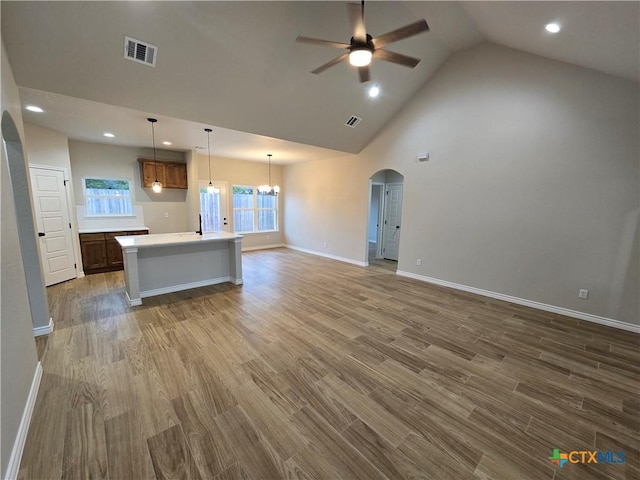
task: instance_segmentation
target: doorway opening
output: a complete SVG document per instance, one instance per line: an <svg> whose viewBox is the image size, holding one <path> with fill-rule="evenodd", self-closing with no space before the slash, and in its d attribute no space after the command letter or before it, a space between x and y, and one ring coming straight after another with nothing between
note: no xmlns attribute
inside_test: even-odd
<svg viewBox="0 0 640 480"><path fill-rule="evenodd" d="M49 315L49 307L43 277L36 236L29 183L29 174L26 164L21 140L16 126L10 114L5 111L2 115L1 128L10 181L13 195L18 235L33 325L35 334L43 334L50 333L52 326L52 321Z"/></svg>
<svg viewBox="0 0 640 480"><path fill-rule="evenodd" d="M370 197L367 236L367 252L368 264L378 266L389 270L396 271L400 244L402 201L404 176L397 171L388 169L379 171L370 177L369 182Z"/></svg>

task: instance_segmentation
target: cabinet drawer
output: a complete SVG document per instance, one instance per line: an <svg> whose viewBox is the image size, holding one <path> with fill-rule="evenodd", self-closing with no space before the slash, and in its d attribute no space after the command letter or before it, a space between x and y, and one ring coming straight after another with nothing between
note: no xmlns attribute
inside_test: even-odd
<svg viewBox="0 0 640 480"><path fill-rule="evenodd" d="M80 234L80 242L95 241L104 241L105 239L105 234L103 233L84 233Z"/></svg>

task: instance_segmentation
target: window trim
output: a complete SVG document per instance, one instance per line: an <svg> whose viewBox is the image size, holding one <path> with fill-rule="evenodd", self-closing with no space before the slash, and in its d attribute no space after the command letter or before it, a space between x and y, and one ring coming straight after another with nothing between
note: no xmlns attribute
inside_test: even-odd
<svg viewBox="0 0 640 480"><path fill-rule="evenodd" d="M82 179L83 196L85 204L85 218L127 218L136 217L133 190L134 184L132 179L128 178L123 178L99 176L84 176ZM114 195L110 196L105 195L101 196L97 195L91 195L87 193L86 180L105 180L126 181L129 186L129 190L130 194L128 196L130 200L132 214L93 214L89 213L89 206L88 198L103 198L116 197L123 198L123 197Z"/></svg>
<svg viewBox="0 0 640 480"><path fill-rule="evenodd" d="M233 184L231 187L231 208L233 215L233 232L242 235L264 234L271 233L278 233L280 224L279 203L279 195L274 195L276 198L276 206L273 208L258 207L258 186L252 185ZM236 209L233 205L233 190L235 187L242 188L251 188L253 191L253 208L248 208L242 207ZM235 221L235 214L236 210L251 211L253 212L253 231L237 231ZM276 228L269 230L258 230L259 222L259 212L262 210L275 210L275 222Z"/></svg>

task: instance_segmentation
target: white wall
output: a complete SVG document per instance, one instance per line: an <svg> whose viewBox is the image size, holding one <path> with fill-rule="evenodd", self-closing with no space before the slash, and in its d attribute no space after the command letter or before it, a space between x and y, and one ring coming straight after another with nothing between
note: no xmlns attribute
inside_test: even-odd
<svg viewBox="0 0 640 480"><path fill-rule="evenodd" d="M75 207L76 203L73 185L74 185L69 152L68 138L62 133L31 124L26 123L24 124L29 166L46 166L53 167L64 170L65 174L65 179L70 181L67 188L67 193L69 202L72 227L73 246L78 273L83 272L83 268L79 241L76 211Z"/></svg>
<svg viewBox="0 0 640 480"><path fill-rule="evenodd" d="M17 232L17 222L11 182L9 177L7 159L5 148L0 148L1 154L0 178L1 186L1 233L0 242L2 262L1 267L0 307L1 375L0 460L0 477L5 478L9 461L37 365L37 358L24 268L22 262L20 243ZM1 61L1 112L10 114L17 129L18 138L24 143L24 135L19 95L3 43L2 42ZM12 138L6 138L3 131L3 141L17 140Z"/></svg>
<svg viewBox="0 0 640 480"><path fill-rule="evenodd" d="M164 188L160 194L154 194L150 188L141 188L140 169L137 158L153 158L153 151L148 148L128 147L69 140L69 150L73 180L73 187L77 205L84 205L82 178L90 176L132 179L134 187L134 204L143 206L145 225L150 228L150 233L160 233L181 232L189 230L186 207L186 190ZM157 160L185 162L184 153L157 149Z"/></svg>
<svg viewBox="0 0 640 480"><path fill-rule="evenodd" d="M289 166L284 173L287 186L286 235L288 244L361 261L366 258L368 178L379 169L392 168L404 175L403 229L398 270L634 324L640 324L638 272L639 152L639 88L637 83L491 44L484 44L452 56L402 111L359 155ZM415 160L419 152L430 152L430 160L421 164ZM577 299L580 287L591 290L589 300ZM415 266L415 258L424 259L421 267Z"/></svg>

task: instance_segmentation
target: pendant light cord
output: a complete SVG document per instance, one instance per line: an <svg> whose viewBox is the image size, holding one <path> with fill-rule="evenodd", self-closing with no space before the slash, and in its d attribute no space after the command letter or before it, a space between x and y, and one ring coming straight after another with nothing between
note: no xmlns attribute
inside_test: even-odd
<svg viewBox="0 0 640 480"><path fill-rule="evenodd" d="M152 128L152 134L153 150L154 160L155 178L155 182L158 182L157 169L156 151L155 144L155 140L154 123L156 122L151 122Z"/></svg>
<svg viewBox="0 0 640 480"><path fill-rule="evenodd" d="M211 167L210 148L210 135L211 129L204 129L207 131L208 139L208 160L209 172L209 176L210 184L212 183L211 176Z"/></svg>

